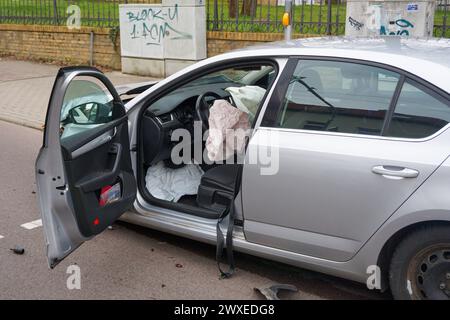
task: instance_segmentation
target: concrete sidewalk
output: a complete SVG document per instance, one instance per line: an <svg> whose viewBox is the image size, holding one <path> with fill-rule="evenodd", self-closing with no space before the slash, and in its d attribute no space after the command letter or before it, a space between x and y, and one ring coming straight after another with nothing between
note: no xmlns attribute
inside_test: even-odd
<svg viewBox="0 0 450 320"><path fill-rule="evenodd" d="M22 125L38 129L41 129L44 123L49 99L53 85L59 66L25 61L19 61L6 58L0 58L0 119ZM123 74L117 71L104 73L115 85L148 81L156 79L144 77Z"/></svg>

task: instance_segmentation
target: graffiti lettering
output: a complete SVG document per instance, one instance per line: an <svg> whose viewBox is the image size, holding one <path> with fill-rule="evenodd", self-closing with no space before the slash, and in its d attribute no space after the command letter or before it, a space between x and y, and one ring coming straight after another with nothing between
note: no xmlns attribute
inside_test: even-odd
<svg viewBox="0 0 450 320"><path fill-rule="evenodd" d="M408 28L414 28L414 25L409 21L405 19L398 19L394 21L390 21L389 24L397 27L397 30L391 31L393 30L387 30L386 26L382 25L380 28L380 35L388 35L409 36L409 32Z"/></svg>
<svg viewBox="0 0 450 320"><path fill-rule="evenodd" d="M361 30L361 29L364 25L364 24L351 17L349 17L348 20L351 26L357 30Z"/></svg>
<svg viewBox="0 0 450 320"><path fill-rule="evenodd" d="M130 11L126 13L129 22L132 23L130 35L132 39L144 38L146 42L146 45L160 45L165 37L171 40L188 39L192 39L192 35L177 29L176 24L179 18L178 8L178 4L175 4L174 7L163 9L159 9L152 8L140 10L139 12L132 12Z"/></svg>

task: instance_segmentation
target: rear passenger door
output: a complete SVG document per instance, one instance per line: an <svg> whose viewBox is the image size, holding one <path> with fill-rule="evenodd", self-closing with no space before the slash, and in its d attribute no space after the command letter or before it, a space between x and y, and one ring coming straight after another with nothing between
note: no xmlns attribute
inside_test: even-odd
<svg viewBox="0 0 450 320"><path fill-rule="evenodd" d="M245 164L243 174L243 204L245 219L245 234L249 241L307 255L335 261L348 261L377 229L425 180L444 160L449 154L448 134L436 134L450 122L450 110L447 98L417 82L407 78L399 72L380 65L344 60L303 59L299 61L289 74L284 74L285 88L277 88L279 94L274 94L262 121L249 145L249 153L259 147L262 140L278 152L279 162L277 173L270 175L261 175L261 166Z"/></svg>

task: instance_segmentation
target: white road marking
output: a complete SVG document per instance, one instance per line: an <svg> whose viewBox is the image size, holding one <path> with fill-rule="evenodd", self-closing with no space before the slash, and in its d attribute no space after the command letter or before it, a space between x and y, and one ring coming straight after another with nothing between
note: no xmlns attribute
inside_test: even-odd
<svg viewBox="0 0 450 320"><path fill-rule="evenodd" d="M22 227L29 230L42 226L42 221L43 220L39 219L37 220L22 224L21 227Z"/></svg>
<svg viewBox="0 0 450 320"><path fill-rule="evenodd" d="M3 239L5 237L1 235L0 234L0 239Z"/></svg>

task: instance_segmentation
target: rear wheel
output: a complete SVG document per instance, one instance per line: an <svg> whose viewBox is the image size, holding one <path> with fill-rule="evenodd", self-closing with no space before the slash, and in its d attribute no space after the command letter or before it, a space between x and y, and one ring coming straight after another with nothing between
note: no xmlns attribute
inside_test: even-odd
<svg viewBox="0 0 450 320"><path fill-rule="evenodd" d="M450 226L426 226L410 234L400 242L392 257L390 269L390 285L392 293L395 299L407 299L422 300L427 299L450 300Z"/></svg>

